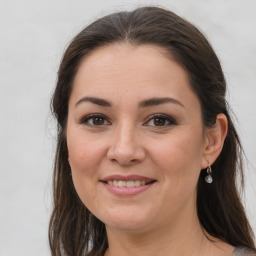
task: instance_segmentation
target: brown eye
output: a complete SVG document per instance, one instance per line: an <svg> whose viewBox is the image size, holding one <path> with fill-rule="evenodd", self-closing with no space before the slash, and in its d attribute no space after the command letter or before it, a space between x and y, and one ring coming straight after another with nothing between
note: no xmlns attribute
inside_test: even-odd
<svg viewBox="0 0 256 256"><path fill-rule="evenodd" d="M105 117L105 116L98 114L92 114L90 115L89 115L83 118L80 122L81 124L85 124L85 125L94 127L99 126L109 125L110 124L108 120Z"/></svg>
<svg viewBox="0 0 256 256"><path fill-rule="evenodd" d="M105 118L99 117L93 117L92 120L93 125L104 125L105 120L103 119Z"/></svg>
<svg viewBox="0 0 256 256"><path fill-rule="evenodd" d="M167 115L163 114L156 114L154 115L148 119L148 121L143 125L147 126L156 127L162 128L177 124L175 120L171 117Z"/></svg>
<svg viewBox="0 0 256 256"><path fill-rule="evenodd" d="M154 118L153 122L154 120L154 125L157 126L164 126L166 123L166 119L157 117L155 118Z"/></svg>

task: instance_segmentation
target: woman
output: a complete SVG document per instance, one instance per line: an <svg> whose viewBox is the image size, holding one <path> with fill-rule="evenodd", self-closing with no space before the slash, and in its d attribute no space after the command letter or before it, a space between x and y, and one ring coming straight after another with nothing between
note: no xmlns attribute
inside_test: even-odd
<svg viewBox="0 0 256 256"><path fill-rule="evenodd" d="M90 25L77 35L66 50L59 69L57 85L53 96L52 107L58 123L58 140L54 172L54 206L49 229L49 236L52 255L58 256L103 255L109 256L120 255L206 255L211 256L256 255L252 232L236 188L237 175L242 178L241 144L231 119L225 99L226 85L222 70L218 59L207 40L193 25L171 12L160 8L152 7L144 7L131 12L120 12L101 18Z"/></svg>

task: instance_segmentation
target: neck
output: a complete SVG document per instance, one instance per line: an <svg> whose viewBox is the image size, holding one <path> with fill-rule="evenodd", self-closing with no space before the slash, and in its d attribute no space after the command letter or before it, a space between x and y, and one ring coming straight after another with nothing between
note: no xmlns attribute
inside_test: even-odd
<svg viewBox="0 0 256 256"><path fill-rule="evenodd" d="M130 231L125 231L114 229L107 227L107 231L109 246L108 250L106 252L105 256L129 256L133 255L146 256L151 256L155 255L162 256L201 256L205 255L212 256L210 255L221 256L230 256L235 248L210 236L202 228L196 214L190 218L192 219L182 222L184 223L177 222L171 226L167 225L150 230L138 232Z"/></svg>
<svg viewBox="0 0 256 256"><path fill-rule="evenodd" d="M158 223L154 229L154 227L149 230L125 231L106 227L107 231L109 246L106 256L115 256L120 255L124 256L137 255L144 256L159 255L163 256L167 255L169 256L188 255L192 256L194 252L198 256L198 248L201 248L204 242L205 237L197 216L196 211L194 211L194 214L191 214L188 219L186 213L186 219L182 214L169 223L167 224L165 220L162 225Z"/></svg>

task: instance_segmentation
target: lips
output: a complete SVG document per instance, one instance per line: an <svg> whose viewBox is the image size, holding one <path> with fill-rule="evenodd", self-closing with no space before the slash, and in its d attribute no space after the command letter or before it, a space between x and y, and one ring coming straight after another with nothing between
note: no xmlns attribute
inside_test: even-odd
<svg viewBox="0 0 256 256"><path fill-rule="evenodd" d="M117 195L126 196L136 195L137 194L146 190L152 185L156 182L156 180L146 177L135 175L124 176L120 175L112 175L100 180L107 188L109 191Z"/></svg>

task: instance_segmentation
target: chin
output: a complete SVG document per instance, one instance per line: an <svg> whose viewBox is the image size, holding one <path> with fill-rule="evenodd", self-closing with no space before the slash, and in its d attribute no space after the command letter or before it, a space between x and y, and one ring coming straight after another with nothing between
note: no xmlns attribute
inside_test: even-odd
<svg viewBox="0 0 256 256"><path fill-rule="evenodd" d="M116 220L114 221L110 221L106 223L105 224L107 228L109 228L122 231L129 232L135 232L137 233L146 231L148 228L148 226L144 223L140 221L136 221L132 222L132 223L127 220Z"/></svg>
<svg viewBox="0 0 256 256"><path fill-rule="evenodd" d="M99 218L106 226L110 228L128 231L142 231L149 227L149 224L153 224L153 220L155 219L152 215L152 211L151 214L150 214L141 210L142 209L133 211L130 209L125 209L125 208L121 210L117 210L111 209L111 211L105 212L104 216L99 216Z"/></svg>

